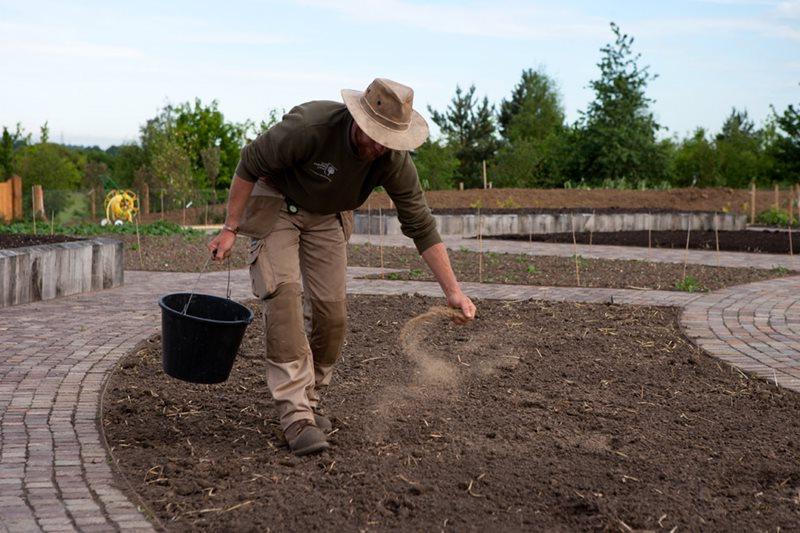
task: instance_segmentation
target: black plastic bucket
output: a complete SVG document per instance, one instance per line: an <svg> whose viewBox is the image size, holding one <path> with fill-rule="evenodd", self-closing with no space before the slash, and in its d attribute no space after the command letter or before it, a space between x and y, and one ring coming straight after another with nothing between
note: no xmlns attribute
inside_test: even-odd
<svg viewBox="0 0 800 533"><path fill-rule="evenodd" d="M163 296L159 301L162 312L162 357L163 369L169 376L189 382L209 384L222 382L228 379L236 355L245 331L253 319L253 312L246 307L229 299L197 293L174 293ZM191 300L185 315L183 309L191 295Z"/></svg>

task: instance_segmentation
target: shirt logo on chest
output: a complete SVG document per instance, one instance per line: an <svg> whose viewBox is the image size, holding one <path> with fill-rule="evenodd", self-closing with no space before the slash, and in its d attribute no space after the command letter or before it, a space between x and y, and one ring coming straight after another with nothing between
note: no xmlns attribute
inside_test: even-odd
<svg viewBox="0 0 800 533"><path fill-rule="evenodd" d="M330 181L337 170L337 169L333 164L326 162L316 162L312 164L312 169L314 173Z"/></svg>

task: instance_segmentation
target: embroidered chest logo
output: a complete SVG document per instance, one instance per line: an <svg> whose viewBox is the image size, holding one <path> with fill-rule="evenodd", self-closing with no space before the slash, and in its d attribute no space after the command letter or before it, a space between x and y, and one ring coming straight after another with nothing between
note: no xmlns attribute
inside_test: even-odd
<svg viewBox="0 0 800 533"><path fill-rule="evenodd" d="M330 163L324 162L316 162L312 165L314 173L330 181L337 170L337 168Z"/></svg>

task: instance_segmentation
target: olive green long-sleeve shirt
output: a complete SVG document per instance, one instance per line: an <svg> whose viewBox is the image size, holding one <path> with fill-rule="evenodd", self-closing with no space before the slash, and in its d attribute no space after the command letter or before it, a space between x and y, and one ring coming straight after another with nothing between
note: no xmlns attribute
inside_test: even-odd
<svg viewBox="0 0 800 533"><path fill-rule="evenodd" d="M330 101L312 101L295 107L279 122L243 149L236 173L240 178L254 182L263 176L269 179L270 184L298 205L310 211L322 214L330 214L355 209L364 203L375 187L383 186L395 204L403 233L413 240L420 253L441 240L420 186L416 168L409 153L405 151L389 150L373 162L358 159L350 140L350 131L353 119L344 104Z"/></svg>

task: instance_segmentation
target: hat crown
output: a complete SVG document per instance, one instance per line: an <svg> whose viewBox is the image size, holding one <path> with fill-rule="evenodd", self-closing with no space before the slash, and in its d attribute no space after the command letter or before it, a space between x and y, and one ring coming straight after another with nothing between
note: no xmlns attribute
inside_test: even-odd
<svg viewBox="0 0 800 533"><path fill-rule="evenodd" d="M401 130L407 129L411 122L413 106L413 90L409 87L385 78L376 78L368 87L363 95L363 99L366 104L367 111L385 125L391 128Z"/></svg>

